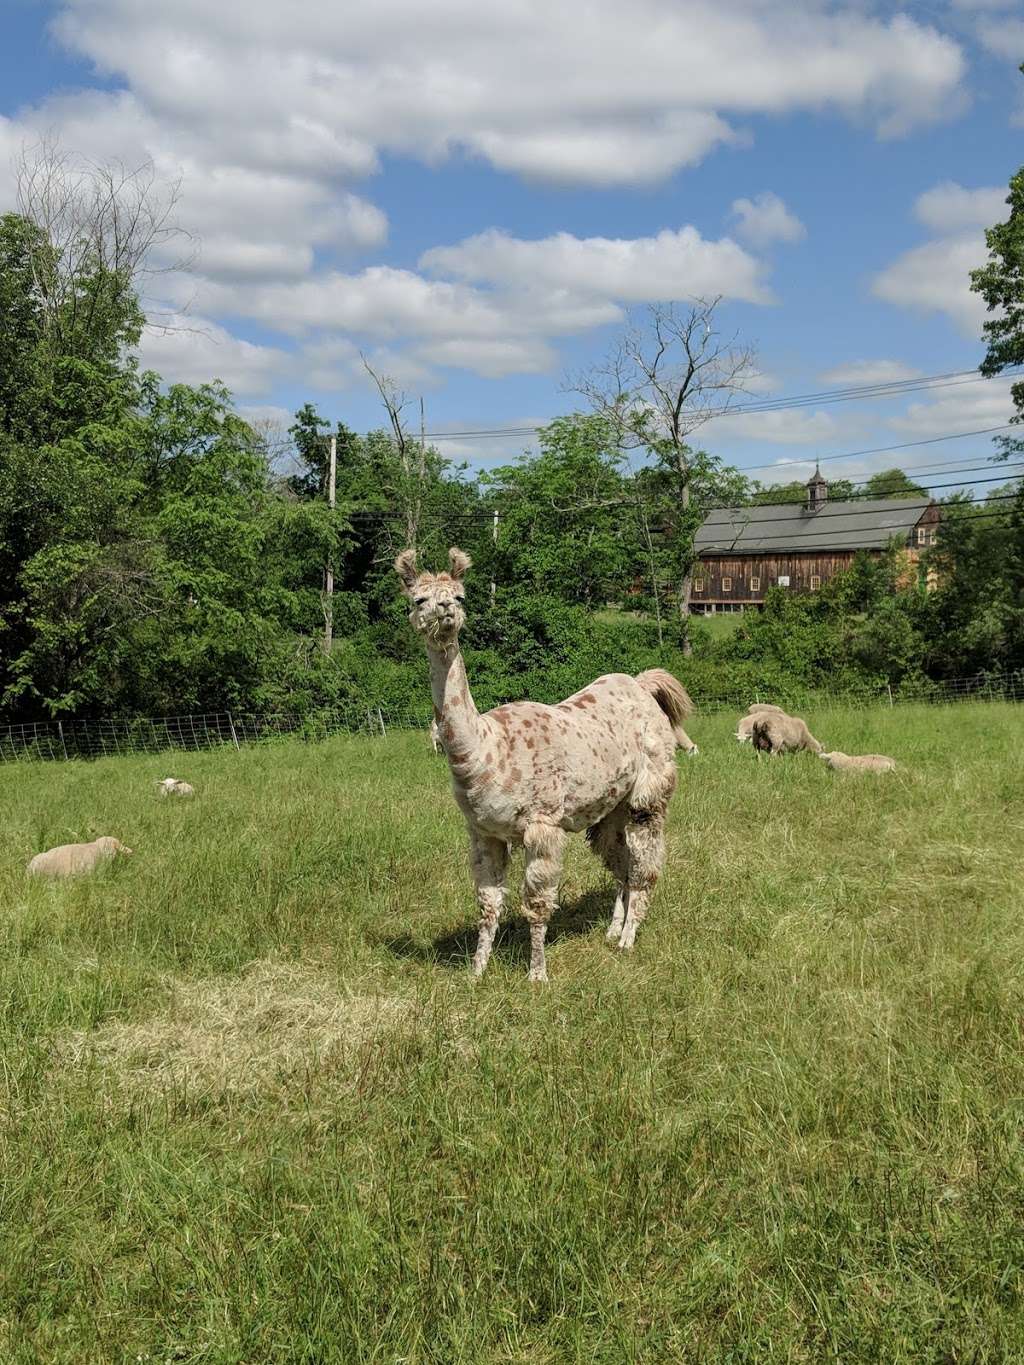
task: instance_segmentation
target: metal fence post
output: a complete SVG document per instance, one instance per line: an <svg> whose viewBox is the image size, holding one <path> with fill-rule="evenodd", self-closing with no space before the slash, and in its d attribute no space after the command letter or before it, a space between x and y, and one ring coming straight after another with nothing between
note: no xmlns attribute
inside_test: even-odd
<svg viewBox="0 0 1024 1365"><path fill-rule="evenodd" d="M58 719L58 728L64 759L68 760L68 755L64 735L62 723Z"/></svg>

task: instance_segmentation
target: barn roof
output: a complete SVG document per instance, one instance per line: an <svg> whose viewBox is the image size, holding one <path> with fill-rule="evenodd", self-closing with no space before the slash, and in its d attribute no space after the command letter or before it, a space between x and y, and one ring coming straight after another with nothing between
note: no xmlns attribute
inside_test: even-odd
<svg viewBox="0 0 1024 1365"><path fill-rule="evenodd" d="M826 503L819 511L810 514L802 504L767 505L711 510L697 533L694 544L698 554L721 553L732 554L806 552L884 548L893 537L906 538L933 501L928 497L909 498L859 499Z"/></svg>

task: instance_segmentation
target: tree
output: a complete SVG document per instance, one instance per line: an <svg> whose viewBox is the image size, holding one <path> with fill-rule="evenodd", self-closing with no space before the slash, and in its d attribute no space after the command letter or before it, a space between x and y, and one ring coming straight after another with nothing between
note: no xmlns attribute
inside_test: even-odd
<svg viewBox="0 0 1024 1365"><path fill-rule="evenodd" d="M555 420L539 432L540 453L487 473L481 480L500 512L500 529L494 557L498 581L507 589L545 594L591 608L623 593L635 576L637 530L615 436L604 416L579 415Z"/></svg>
<svg viewBox="0 0 1024 1365"><path fill-rule="evenodd" d="M928 497L928 490L908 477L906 473L897 467L874 474L868 479L864 491L864 496L870 498L905 498Z"/></svg>
<svg viewBox="0 0 1024 1365"><path fill-rule="evenodd" d="M689 615L694 560L693 537L703 517L692 501L694 478L705 471L689 440L695 431L716 415L726 412L754 374L753 352L734 337L725 339L717 329L715 313L721 299L697 300L684 309L673 304L652 306L634 319L607 361L571 383L612 426L624 448L644 448L671 480L679 511L675 529L675 573L678 582L677 605L683 625Z"/></svg>
<svg viewBox="0 0 1024 1365"><path fill-rule="evenodd" d="M995 376L1008 368L1024 364L1024 166L1011 177L1006 201L1010 210L1006 220L991 227L985 235L990 258L984 266L971 272L971 289L983 298L991 315L982 327L987 346L987 353L980 367L982 374ZM1018 380L1011 386L1011 394L1016 411L1013 421L1018 423L1024 420L1024 380ZM1016 438L998 437L1004 458L1024 448L1024 442Z"/></svg>
<svg viewBox="0 0 1024 1365"><path fill-rule="evenodd" d="M160 181L151 160L130 168L121 161L95 162L75 157L50 138L22 151L15 166L17 204L20 215L37 229L30 260L45 327L54 355L75 355L83 345L93 354L101 337L120 349L143 320L138 298L145 297L147 283L154 276L183 268L189 258L176 249L185 235L173 219L181 182Z"/></svg>
<svg viewBox="0 0 1024 1365"><path fill-rule="evenodd" d="M364 367L376 386L387 414L402 472L402 478L399 491L405 514L405 543L407 547L417 548L420 519L422 513L427 454L425 440L422 434L422 398L421 403L421 438L417 444L406 430L403 413L411 400L392 377L377 373L370 365L365 356L361 356Z"/></svg>

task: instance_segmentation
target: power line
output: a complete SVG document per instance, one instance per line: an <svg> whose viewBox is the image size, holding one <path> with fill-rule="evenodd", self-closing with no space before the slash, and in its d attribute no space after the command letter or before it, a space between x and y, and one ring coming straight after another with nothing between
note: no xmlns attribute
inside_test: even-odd
<svg viewBox="0 0 1024 1365"><path fill-rule="evenodd" d="M727 405L705 411L702 416L709 420L724 416L782 411L809 406L876 398L880 399L898 397L913 393L1021 376L1022 371L1016 368L1007 370L998 375L982 375L976 370L949 372L903 380L833 389ZM427 432L429 439L446 440L536 435L546 425L524 425L515 426Z"/></svg>
<svg viewBox="0 0 1024 1365"><path fill-rule="evenodd" d="M989 434L1013 428L1017 424L1007 423L1002 425L905 442L881 447L869 448L830 455L815 457L815 463L828 462L841 459L850 459L874 454L885 453L948 441ZM777 469L793 465L806 465L812 463L809 457L802 460L783 460L768 464L751 466L736 466L742 472L748 472L752 470Z"/></svg>
<svg viewBox="0 0 1024 1365"><path fill-rule="evenodd" d="M495 508L490 508L463 512L441 513L425 513L420 522L435 525L450 525L460 522L492 522ZM804 499L780 499L743 504L727 503L705 503L699 510L704 514L716 511L732 511L739 516L760 507L802 507ZM567 519L580 513L636 508L637 497L623 497L596 503L583 503L553 509ZM1024 470L1024 463L1014 462L1005 466L1002 472L968 480L971 485L1009 482L1022 476L1012 471ZM373 523L391 521L401 516L401 511L368 510L364 512L354 511L348 520ZM865 490L854 494L841 501L880 500ZM964 480L931 485L931 491L964 487ZM963 473L972 473L978 470L992 470L994 466L988 463L959 471ZM845 514L849 516L878 515L874 509L868 509ZM757 518L759 525L781 520L791 520L791 517ZM854 485L870 483L872 475L861 480L853 481ZM513 503L526 501L523 495L513 498ZM1002 496L1016 498L1015 493ZM652 527L660 535L660 529Z"/></svg>

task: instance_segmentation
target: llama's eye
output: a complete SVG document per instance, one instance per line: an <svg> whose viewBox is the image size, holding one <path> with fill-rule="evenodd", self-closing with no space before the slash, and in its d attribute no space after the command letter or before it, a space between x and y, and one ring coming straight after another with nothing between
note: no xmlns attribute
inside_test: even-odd
<svg viewBox="0 0 1024 1365"><path fill-rule="evenodd" d="M424 605L428 599L425 597L418 597L414 599L415 605L420 606Z"/></svg>

